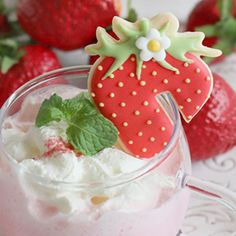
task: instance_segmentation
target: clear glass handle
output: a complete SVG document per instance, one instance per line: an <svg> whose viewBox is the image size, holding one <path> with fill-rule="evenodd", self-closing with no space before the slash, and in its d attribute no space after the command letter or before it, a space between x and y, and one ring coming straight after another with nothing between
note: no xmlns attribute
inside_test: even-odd
<svg viewBox="0 0 236 236"><path fill-rule="evenodd" d="M236 211L236 193L224 187L214 183L208 181L202 180L187 174L183 174L181 179L182 179L181 187L187 187L195 192L196 192L208 198L216 201L224 205L230 209L234 211Z"/></svg>

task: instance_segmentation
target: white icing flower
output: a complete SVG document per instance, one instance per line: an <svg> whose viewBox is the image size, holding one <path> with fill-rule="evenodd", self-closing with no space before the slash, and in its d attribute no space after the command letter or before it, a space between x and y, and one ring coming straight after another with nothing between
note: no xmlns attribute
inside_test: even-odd
<svg viewBox="0 0 236 236"><path fill-rule="evenodd" d="M138 47L141 51L140 56L141 60L145 61L149 61L152 57L153 58L158 61L162 61L165 60L166 54L165 49L169 48L171 44L171 43L170 39L166 36L161 36L160 32L157 30L153 28L148 32L148 33L146 37L141 37L137 39L136 43L137 49Z"/></svg>

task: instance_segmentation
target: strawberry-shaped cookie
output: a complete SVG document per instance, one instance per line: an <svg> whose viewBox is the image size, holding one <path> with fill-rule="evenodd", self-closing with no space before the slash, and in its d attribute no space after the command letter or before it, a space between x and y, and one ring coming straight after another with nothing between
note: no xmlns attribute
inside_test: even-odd
<svg viewBox="0 0 236 236"><path fill-rule="evenodd" d="M114 17L112 25L113 29L119 40L114 39L102 28L97 28L97 44L91 45L86 47L86 51L91 55L99 55L100 59L94 64L90 73L89 84L89 89L96 105L102 114L113 122L119 131L119 146L129 153L138 157L151 157L162 150L168 143L172 135L174 126L170 119L157 99L157 95L164 92L169 92L172 96L185 120L189 122L201 108L210 96L213 84L212 75L208 67L199 57L201 55L215 57L221 54L219 50L207 48L202 45L204 34L197 32L177 33L179 25L178 20L170 13L158 15L150 20L145 19L132 23L126 21L118 17Z"/></svg>

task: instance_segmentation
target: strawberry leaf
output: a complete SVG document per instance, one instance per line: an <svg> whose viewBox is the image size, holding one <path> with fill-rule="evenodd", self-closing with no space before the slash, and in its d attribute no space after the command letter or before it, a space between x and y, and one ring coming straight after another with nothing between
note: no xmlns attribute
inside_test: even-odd
<svg viewBox="0 0 236 236"><path fill-rule="evenodd" d="M100 114L91 100L88 93L82 93L77 96L71 99L64 100L56 94L52 95L50 98L45 100L42 104L37 116L36 121L36 126L39 127L47 125L52 121L57 122L62 121L66 122L68 127L66 131L68 140L71 145L78 151L85 155L92 155L103 149L103 148L110 147L115 143L118 137L118 132L116 128L112 122L108 120Z"/></svg>
<svg viewBox="0 0 236 236"><path fill-rule="evenodd" d="M24 54L23 50L19 50L18 47L18 45L14 40L10 39L0 39L0 64L1 72L3 73L7 73L10 68L14 65L18 63L20 59Z"/></svg>
<svg viewBox="0 0 236 236"><path fill-rule="evenodd" d="M206 37L213 37L217 35L217 29L215 25L203 25L205 26L196 27L196 30L199 31L203 32L204 33Z"/></svg>

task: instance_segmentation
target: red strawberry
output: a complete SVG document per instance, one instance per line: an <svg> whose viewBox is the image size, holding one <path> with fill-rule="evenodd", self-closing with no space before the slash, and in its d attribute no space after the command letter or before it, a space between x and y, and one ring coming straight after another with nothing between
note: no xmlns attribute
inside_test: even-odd
<svg viewBox="0 0 236 236"><path fill-rule="evenodd" d="M178 49L181 53L184 48L196 43L193 50L202 51L197 49L202 44L195 39L201 34L177 33L178 25L177 19L172 14L160 14L149 21L145 19L133 24L117 17L113 21L113 29L120 39L118 43L108 35L105 31L99 28L97 32L98 43L87 47L86 50L90 53L102 56L95 64L90 74L89 89L95 103L102 114L113 122L119 131L119 143L122 148L133 155L144 157L150 157L161 151L169 141L173 132L173 125L169 118L156 98L157 94L167 91L171 93L179 107L180 110L186 120L190 121L203 105L208 98L212 87L212 77L208 67L202 60L190 53L184 53L187 58L180 60L178 56ZM160 34L155 28L145 28L149 24L163 32L163 26L168 34L171 46L167 54L166 59L159 61L142 59L140 52L134 44L141 40L147 40L142 36L147 35L148 40L145 48L149 53L156 52L165 44L164 39L167 41L166 35L160 38ZM135 72L140 65L140 61L142 66L141 75ZM174 49L176 41L179 48ZM182 48L179 40L183 40ZM172 65L178 71L173 71ZM147 61L141 63L141 59ZM211 51L218 54L218 51ZM191 60L191 63L185 62ZM186 36L188 40L184 40ZM194 38L194 42L190 41ZM206 50L212 50L204 48Z"/></svg>
<svg viewBox="0 0 236 236"><path fill-rule="evenodd" d="M69 0L60 0L62 1L54 0L19 0L18 2L17 13L19 21L24 30L34 39L42 43L65 50L80 48L90 43L94 40L95 36L96 27L100 25L104 27L110 25L113 16L119 15L121 5L120 0Z"/></svg>
<svg viewBox="0 0 236 236"><path fill-rule="evenodd" d="M212 94L210 98L206 104L196 117L188 124L184 123L184 128L189 142L192 158L194 160L201 160L209 158L217 155L223 153L233 147L236 143L236 94L232 88L218 75L214 73L214 86Z"/></svg>
<svg viewBox="0 0 236 236"><path fill-rule="evenodd" d="M222 50L224 55L227 55L233 52L235 48L236 32L236 0L204 0L199 2L194 8L190 14L187 21L187 30L192 31L203 31L207 36L204 41L204 44L209 47L213 47L218 48ZM224 58L222 54L222 57L213 61L217 62Z"/></svg>
<svg viewBox="0 0 236 236"><path fill-rule="evenodd" d="M28 45L21 48L21 51L24 53L17 63L13 61L15 64L9 69L6 73L0 72L0 92L1 90L0 99L0 106L2 106L5 101L15 90L28 81L44 73L61 67L59 62L54 52L47 48L39 45ZM4 66L2 62L2 69ZM0 48L1 50L1 43Z"/></svg>

